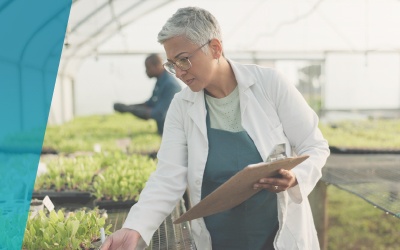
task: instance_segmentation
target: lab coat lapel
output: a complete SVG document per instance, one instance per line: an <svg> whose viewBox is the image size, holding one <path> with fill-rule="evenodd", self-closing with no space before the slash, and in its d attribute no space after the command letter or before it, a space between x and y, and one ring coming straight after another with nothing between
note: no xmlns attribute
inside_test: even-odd
<svg viewBox="0 0 400 250"><path fill-rule="evenodd" d="M194 124L198 127L202 134L205 139L207 140L207 136L206 119L206 111L205 106L204 93L205 92L201 91L196 93L192 92L191 94L191 98L186 99L193 102L193 105L189 108L188 113L189 117L193 120Z"/></svg>
<svg viewBox="0 0 400 250"><path fill-rule="evenodd" d="M249 89L243 93L241 100L241 107L242 125L254 142L264 161L268 158L276 143L272 135L272 128L269 120L265 113L260 106L256 101L255 97L250 89Z"/></svg>
<svg viewBox="0 0 400 250"><path fill-rule="evenodd" d="M266 160L276 144L277 143L272 134L273 127L265 112L257 100L252 91L251 86L261 79L255 78L255 72L252 72L245 68L242 69L240 65L233 62L229 61L231 65L238 83L239 89L240 104L242 125L254 142L264 161Z"/></svg>

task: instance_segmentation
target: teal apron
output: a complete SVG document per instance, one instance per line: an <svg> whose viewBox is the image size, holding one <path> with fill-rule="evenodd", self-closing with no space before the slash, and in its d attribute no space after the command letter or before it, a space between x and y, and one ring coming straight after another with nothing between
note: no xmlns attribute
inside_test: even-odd
<svg viewBox="0 0 400 250"><path fill-rule="evenodd" d="M273 249L273 242L278 226L277 199L277 194L262 190L246 201L232 209L209 216L204 217L205 224L211 236L212 246L212 250L250 250ZM211 128L209 114L207 113L206 121L209 146L208 156L203 178L201 198L205 197L239 171L249 164L262 162L262 158L259 153L254 143L246 131L236 132L232 132Z"/></svg>

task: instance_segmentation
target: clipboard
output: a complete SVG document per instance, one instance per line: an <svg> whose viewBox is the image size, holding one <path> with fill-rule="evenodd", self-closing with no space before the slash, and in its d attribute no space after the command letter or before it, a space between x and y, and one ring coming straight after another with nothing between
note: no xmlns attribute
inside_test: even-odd
<svg viewBox="0 0 400 250"><path fill-rule="evenodd" d="M308 154L303 156L293 157L281 159L270 162L263 162L249 165L240 171L194 206L172 223L176 224L195 219L208 216L220 212L230 209L240 204L263 189L253 189L253 185L261 178L274 176L278 175L278 170L283 169L290 170L308 158L309 158Z"/></svg>

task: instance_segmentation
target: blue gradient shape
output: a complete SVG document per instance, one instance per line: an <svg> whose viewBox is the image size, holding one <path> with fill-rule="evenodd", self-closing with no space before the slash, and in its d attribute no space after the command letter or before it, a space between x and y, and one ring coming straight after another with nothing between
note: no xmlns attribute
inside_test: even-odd
<svg viewBox="0 0 400 250"><path fill-rule="evenodd" d="M72 2L68 0L0 0L0 249L21 249L35 179L55 83L69 15Z"/></svg>

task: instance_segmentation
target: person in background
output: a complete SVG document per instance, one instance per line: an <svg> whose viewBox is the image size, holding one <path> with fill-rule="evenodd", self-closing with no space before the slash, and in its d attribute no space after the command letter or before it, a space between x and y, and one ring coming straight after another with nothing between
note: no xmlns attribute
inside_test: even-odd
<svg viewBox="0 0 400 250"><path fill-rule="evenodd" d="M122 113L127 112L131 113L139 118L147 120L148 119L155 119L157 126L157 131L159 135L163 135L163 127L167 111L174 96L177 92L181 91L181 87L175 78L164 69L161 56L157 54L152 54L147 57L145 61L146 73L149 78L155 77L157 80L152 95L149 100L141 104L127 105L120 103L114 103L114 110Z"/></svg>
<svg viewBox="0 0 400 250"><path fill-rule="evenodd" d="M136 204L132 207L122 228L110 235L102 245L101 250L144 249L159 226L172 211L187 188L193 206L238 172L250 164L266 161L274 150L275 146L283 144L286 156L308 155L309 158L291 170L279 169L279 176L267 178L261 176L258 182L254 183L253 188L261 191L232 209L191 221L191 231L198 250L257 250L266 249L289 250L293 249L310 250L320 249L308 197L321 176L321 171L330 153L328 144L318 127L319 119L293 84L287 82L281 74L271 68L241 64L226 58L223 53L223 46L220 27L214 16L206 10L195 7L180 8L166 23L158 35L158 40L164 47L167 57L164 67L188 86L174 97L168 112L158 157L157 170L151 175Z"/></svg>

